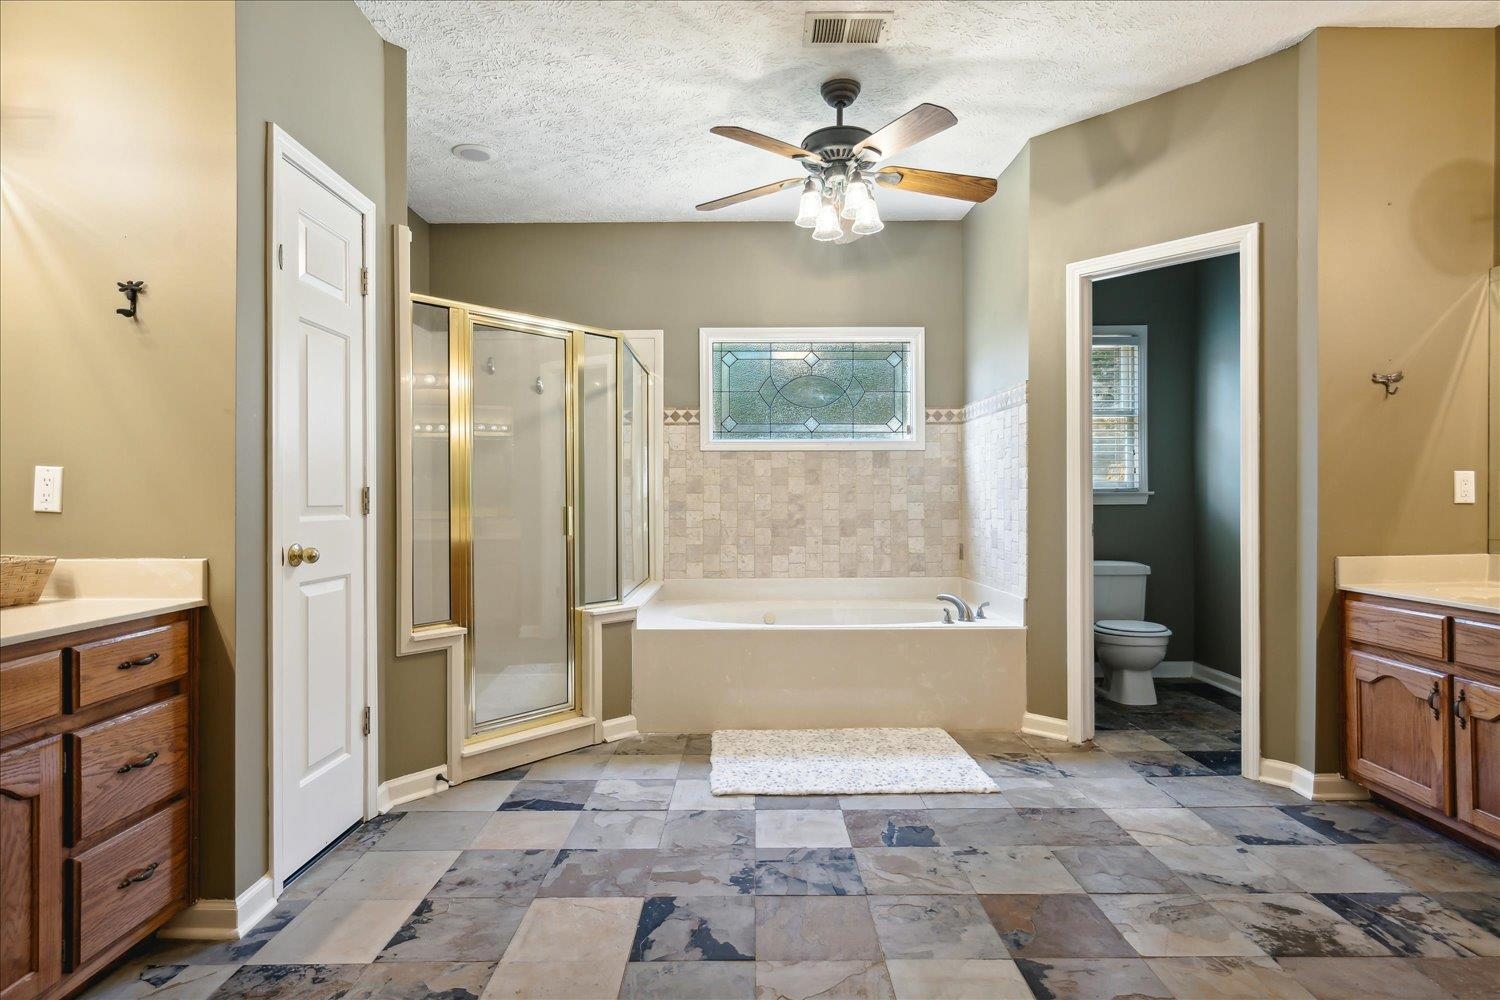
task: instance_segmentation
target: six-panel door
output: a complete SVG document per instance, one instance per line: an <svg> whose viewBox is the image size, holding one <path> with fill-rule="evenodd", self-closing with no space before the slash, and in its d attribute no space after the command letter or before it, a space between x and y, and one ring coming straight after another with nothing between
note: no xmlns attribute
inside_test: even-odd
<svg viewBox="0 0 1500 1000"><path fill-rule="evenodd" d="M1450 773L1452 729L1450 716L1451 686L1449 675L1361 650L1350 650L1347 654L1349 736L1352 777L1381 790L1390 791L1431 808L1452 812Z"/></svg>

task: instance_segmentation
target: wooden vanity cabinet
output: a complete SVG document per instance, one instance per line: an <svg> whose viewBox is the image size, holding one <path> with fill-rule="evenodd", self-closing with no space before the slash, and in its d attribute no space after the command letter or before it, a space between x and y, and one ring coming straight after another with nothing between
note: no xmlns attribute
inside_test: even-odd
<svg viewBox="0 0 1500 1000"><path fill-rule="evenodd" d="M78 992L89 980L195 900L197 880L196 808L197 612L186 610L21 644L0 651L0 941L0 1000L51 1000Z"/></svg>
<svg viewBox="0 0 1500 1000"><path fill-rule="evenodd" d="M1438 826L1495 851L1500 851L1500 616L1360 594L1344 594L1344 662L1346 709L1346 759L1349 778Z"/></svg>

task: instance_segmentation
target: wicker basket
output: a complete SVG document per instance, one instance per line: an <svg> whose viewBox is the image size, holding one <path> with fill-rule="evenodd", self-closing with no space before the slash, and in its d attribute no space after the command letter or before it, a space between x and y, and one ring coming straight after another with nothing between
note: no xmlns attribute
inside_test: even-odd
<svg viewBox="0 0 1500 1000"><path fill-rule="evenodd" d="M40 598L56 562L56 557L9 555L0 555L0 608L20 606L35 604Z"/></svg>

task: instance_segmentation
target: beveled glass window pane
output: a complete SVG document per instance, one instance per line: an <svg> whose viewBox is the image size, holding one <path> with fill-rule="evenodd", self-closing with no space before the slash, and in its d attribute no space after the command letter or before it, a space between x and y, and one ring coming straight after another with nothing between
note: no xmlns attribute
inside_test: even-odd
<svg viewBox="0 0 1500 1000"><path fill-rule="evenodd" d="M913 413L913 345L907 341L808 341L715 341L712 345L712 434L715 441L798 440L802 441L907 440L917 415Z"/></svg>

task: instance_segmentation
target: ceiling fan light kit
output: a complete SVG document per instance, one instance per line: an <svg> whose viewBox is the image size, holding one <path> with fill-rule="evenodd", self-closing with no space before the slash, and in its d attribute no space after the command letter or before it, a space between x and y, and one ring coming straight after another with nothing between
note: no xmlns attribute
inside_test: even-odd
<svg viewBox="0 0 1500 1000"><path fill-rule="evenodd" d="M885 159L956 124L957 118L946 108L923 103L875 132L843 122L844 111L859 95L860 83L850 78L834 78L821 85L822 99L836 110L836 124L810 132L799 147L737 126L716 126L711 132L800 162L809 176L775 182L698 205L698 211L712 211L801 185L795 225L811 229L814 241L846 244L884 229L875 196L874 184L926 194L982 203L995 193L995 179L882 164Z"/></svg>

